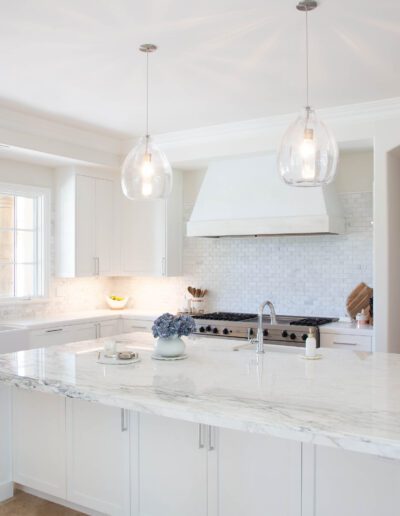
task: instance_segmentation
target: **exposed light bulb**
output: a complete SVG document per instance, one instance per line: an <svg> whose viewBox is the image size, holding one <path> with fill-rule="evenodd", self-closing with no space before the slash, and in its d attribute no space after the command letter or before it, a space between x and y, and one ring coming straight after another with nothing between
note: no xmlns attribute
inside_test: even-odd
<svg viewBox="0 0 400 516"><path fill-rule="evenodd" d="M150 153L146 153L143 158L143 164L141 169L141 173L144 179L145 178L149 178L153 176L154 174L154 169L152 161L152 156Z"/></svg>
<svg viewBox="0 0 400 516"><path fill-rule="evenodd" d="M153 190L151 182L144 181L142 184L142 187L141 192L144 197L150 197L152 194Z"/></svg>
<svg viewBox="0 0 400 516"><path fill-rule="evenodd" d="M315 170L316 145L313 136L313 129L305 129L304 134L304 138L300 146L300 155L303 161L302 170L302 177L306 180L314 180L316 175Z"/></svg>

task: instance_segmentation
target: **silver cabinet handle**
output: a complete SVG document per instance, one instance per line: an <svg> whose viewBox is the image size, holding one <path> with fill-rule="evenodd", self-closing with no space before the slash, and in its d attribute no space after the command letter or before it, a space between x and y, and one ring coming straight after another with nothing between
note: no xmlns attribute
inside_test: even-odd
<svg viewBox="0 0 400 516"><path fill-rule="evenodd" d="M46 330L46 333L60 332L63 331L63 328L58 328L56 329L50 329Z"/></svg>
<svg viewBox="0 0 400 516"><path fill-rule="evenodd" d="M334 341L333 344L336 345L341 345L356 346L357 344L358 343L342 342L338 342Z"/></svg>
<svg viewBox="0 0 400 516"><path fill-rule="evenodd" d="M208 450L211 451L215 450L215 429L211 426L209 426L208 429Z"/></svg>
<svg viewBox="0 0 400 516"><path fill-rule="evenodd" d="M162 259L162 276L165 276L166 274L166 259L164 256Z"/></svg>
<svg viewBox="0 0 400 516"><path fill-rule="evenodd" d="M124 409L121 409L121 432L126 432L128 429L127 415L126 412L128 412Z"/></svg>
<svg viewBox="0 0 400 516"><path fill-rule="evenodd" d="M199 424L198 427L198 447L199 449L203 449L205 445L204 442L204 429L202 424Z"/></svg>
<svg viewBox="0 0 400 516"><path fill-rule="evenodd" d="M97 275L97 277L100 273L99 261L99 257L95 257L93 258L94 262L94 275Z"/></svg>

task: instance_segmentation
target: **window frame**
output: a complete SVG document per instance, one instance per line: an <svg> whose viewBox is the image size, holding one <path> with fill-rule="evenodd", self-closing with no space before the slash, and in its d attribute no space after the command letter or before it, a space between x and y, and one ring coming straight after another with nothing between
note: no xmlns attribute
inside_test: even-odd
<svg viewBox="0 0 400 516"><path fill-rule="evenodd" d="M0 304L16 302L28 302L43 301L47 299L49 294L50 274L51 225L51 192L50 188L29 185L0 182L0 193L4 195L29 197L37 199L38 203L37 210L37 229L38 233L37 244L38 247L37 252L40 257L38 261L36 275L37 273L38 290L41 294L29 296L16 296L0 297ZM18 229L14 227L14 233Z"/></svg>

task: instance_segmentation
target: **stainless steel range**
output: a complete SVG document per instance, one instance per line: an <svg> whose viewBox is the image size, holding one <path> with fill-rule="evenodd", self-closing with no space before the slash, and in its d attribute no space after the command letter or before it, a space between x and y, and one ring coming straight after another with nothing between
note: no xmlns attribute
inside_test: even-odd
<svg viewBox="0 0 400 516"><path fill-rule="evenodd" d="M292 316L276 316L277 324L271 324L271 318L267 315L263 315L263 334L265 343L304 347L308 332L310 327L314 328L315 336L317 340L317 348L320 344L319 326L339 320L335 318L306 317ZM243 339L250 339L256 336L257 332L258 318L256 314L246 313L215 312L192 316L196 322L196 333L216 337L225 337Z"/></svg>

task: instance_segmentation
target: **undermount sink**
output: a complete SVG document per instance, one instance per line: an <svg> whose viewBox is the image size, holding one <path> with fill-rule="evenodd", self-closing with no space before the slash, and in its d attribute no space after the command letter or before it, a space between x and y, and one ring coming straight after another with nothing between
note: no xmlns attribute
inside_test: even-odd
<svg viewBox="0 0 400 516"><path fill-rule="evenodd" d="M267 342L269 343L264 343L264 347L266 352L271 351L276 351L288 353L296 353L300 354L305 352L303 347L299 347L288 345L283 345L280 343ZM255 344L249 343L245 343L247 344L242 344L236 345L232 347L232 351L238 352L239 351L246 351L255 352L256 348Z"/></svg>

